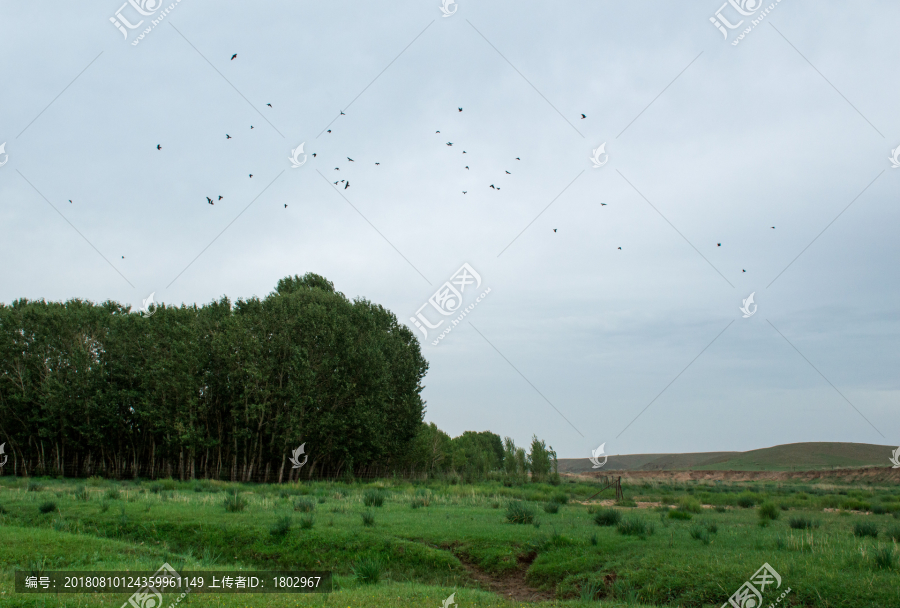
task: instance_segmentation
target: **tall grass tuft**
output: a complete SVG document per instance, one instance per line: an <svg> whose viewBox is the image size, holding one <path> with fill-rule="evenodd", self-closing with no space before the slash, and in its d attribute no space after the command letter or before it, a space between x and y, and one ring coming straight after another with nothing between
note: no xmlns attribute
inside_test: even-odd
<svg viewBox="0 0 900 608"><path fill-rule="evenodd" d="M594 517L595 524L602 526L615 526L621 521L621 513L615 509L605 508L597 511Z"/></svg>
<svg viewBox="0 0 900 608"><path fill-rule="evenodd" d="M365 506L372 507L379 507L383 506L384 500L384 495L381 491L377 490L367 490L364 494L363 498L363 502Z"/></svg>
<svg viewBox="0 0 900 608"><path fill-rule="evenodd" d="M638 517L628 517L620 521L616 528L619 533L624 535L637 536L641 538L653 534L654 528L652 524L646 522Z"/></svg>
<svg viewBox="0 0 900 608"><path fill-rule="evenodd" d="M534 510L522 501L511 501L507 506L507 508L505 516L508 523L519 524L529 524L534 523L535 517Z"/></svg>
<svg viewBox="0 0 900 608"><path fill-rule="evenodd" d="M801 530L818 528L820 523L809 518L800 516L795 517L791 517L788 522L789 527L793 529L797 529Z"/></svg>
<svg viewBox="0 0 900 608"><path fill-rule="evenodd" d="M26 491L31 492L38 492L44 490L44 485L34 481L29 481L27 487Z"/></svg>
<svg viewBox="0 0 900 608"><path fill-rule="evenodd" d="M779 509L773 502L765 502L759 506L757 511L758 515L761 520L776 520L779 516Z"/></svg>
<svg viewBox="0 0 900 608"><path fill-rule="evenodd" d="M57 506L55 502L51 501L45 501L38 506L40 513L45 514L53 512L57 510Z"/></svg>
<svg viewBox="0 0 900 608"><path fill-rule="evenodd" d="M83 501L90 501L90 494L88 490L83 486L77 486L75 493L75 499Z"/></svg>
<svg viewBox="0 0 900 608"><path fill-rule="evenodd" d="M373 558L364 558L359 560L353 570L355 577L360 583L367 584L377 584L382 576L383 568L383 564L380 560Z"/></svg>
<svg viewBox="0 0 900 608"><path fill-rule="evenodd" d="M858 537L869 537L876 538L878 535L878 528L874 523L868 522L858 522L854 525L853 534Z"/></svg>
<svg viewBox="0 0 900 608"><path fill-rule="evenodd" d="M120 491L116 488L109 488L105 493L105 498L109 500L116 500L120 499Z"/></svg>
<svg viewBox="0 0 900 608"><path fill-rule="evenodd" d="M300 529L304 530L308 530L313 528L314 524L314 518L311 514L306 516L302 516L299 521L299 525Z"/></svg>
<svg viewBox="0 0 900 608"><path fill-rule="evenodd" d="M704 527L700 525L695 524L690 527L690 537L701 542L706 545L710 544L711 540L709 531Z"/></svg>
<svg viewBox="0 0 900 608"><path fill-rule="evenodd" d="M315 508L315 503L312 499L306 498L301 498L294 504L294 510L305 513L311 513Z"/></svg>
<svg viewBox="0 0 900 608"><path fill-rule="evenodd" d="M247 505L247 502L239 493L237 489L232 489L226 496L224 500L224 505L227 512L243 512Z"/></svg>
<svg viewBox="0 0 900 608"><path fill-rule="evenodd" d="M550 514L554 514L558 513L560 504L554 501L550 501L543 505L543 509L546 513Z"/></svg>
<svg viewBox="0 0 900 608"><path fill-rule="evenodd" d="M600 594L604 591L604 587L600 582L592 581L585 584L580 588L580 598L582 602L592 602L599 599Z"/></svg>
<svg viewBox="0 0 900 608"><path fill-rule="evenodd" d="M270 534L274 537L285 537L290 531L292 523L290 516L286 515L277 519L275 523L270 530Z"/></svg>
<svg viewBox="0 0 900 608"><path fill-rule="evenodd" d="M363 512L361 515L363 525L370 527L375 525L375 519L374 515L370 512Z"/></svg>
<svg viewBox="0 0 900 608"><path fill-rule="evenodd" d="M895 559L893 546L889 545L884 545L875 549L874 554L874 563L877 569L891 569L894 567Z"/></svg>

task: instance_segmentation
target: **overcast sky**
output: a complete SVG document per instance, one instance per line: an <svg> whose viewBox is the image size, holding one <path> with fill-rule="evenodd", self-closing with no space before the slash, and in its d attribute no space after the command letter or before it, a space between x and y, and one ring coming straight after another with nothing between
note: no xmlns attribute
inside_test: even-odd
<svg viewBox="0 0 900 608"><path fill-rule="evenodd" d="M441 10L441 0L374 2L235 2L133 0L148 16L126 3L112 23L122 0L50 4L0 1L0 140L8 156L0 154L0 298L117 300L138 307L150 293L168 305L267 295L284 275L319 272L350 298L363 296L388 308L418 333L430 368L425 381L426 418L452 435L487 429L525 444L536 433L565 457L585 457L603 442L608 454L743 450L801 441L900 443L898 171L888 158L900 144L900 85L896 51L900 6L886 1L864 4L787 0L758 7L751 0L721 9L724 34L711 21L721 0L680 3L583 1L456 2ZM467 262L482 280L461 292L464 307L491 290L437 346L431 343L450 322L427 301ZM410 319L420 312L433 325L425 339ZM755 296L746 319L739 308L752 292Z"/></svg>

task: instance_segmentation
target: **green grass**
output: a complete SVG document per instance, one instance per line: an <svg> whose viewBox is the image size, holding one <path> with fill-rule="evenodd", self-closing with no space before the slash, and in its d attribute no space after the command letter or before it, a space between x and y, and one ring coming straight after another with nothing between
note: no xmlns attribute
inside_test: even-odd
<svg viewBox="0 0 900 608"><path fill-rule="evenodd" d="M505 516L508 523L519 524L530 524L535 522L535 513L534 509L522 501L513 501L508 504Z"/></svg>
<svg viewBox="0 0 900 608"><path fill-rule="evenodd" d="M610 508L605 508L597 511L594 515L594 524L605 527L617 525L621 519L621 514L618 510Z"/></svg>
<svg viewBox="0 0 900 608"><path fill-rule="evenodd" d="M454 591L458 608L517 608L536 605L479 590L471 569L499 579L521 572L528 587L557 598L541 606L622 608L637 606L700 608L720 605L765 562L772 564L792 591L781 608L858 608L900 606L900 590L896 584L898 553L890 536L898 521L880 516L824 511L826 503L855 499L873 504L898 505L900 492L894 485L768 483L650 482L625 486L629 500L667 504L734 505L739 496L752 493L758 504L790 505L790 521L771 521L767 528L757 526L757 510L733 508L720 513L706 507L685 524L644 508L598 508L593 514L580 502L598 490L589 483L502 485L501 481L476 484L414 483L396 480L349 484L330 482L272 485L217 482L206 484L165 480L131 485L110 481L35 479L45 489L28 492L28 482L0 476L0 548L0 606L18 608L119 606L126 597L70 595L55 597L13 595L11 570L35 568L67 570L155 570L166 560L177 569L204 570L270 569L334 571L339 590L330 596L298 595L195 595L178 606L207 608L374 607L439 606ZM535 516L563 487L571 499L566 507L542 517L542 525L503 525L505 512L492 506L517 504ZM328 500L311 527L304 529L303 519L313 520L313 511L299 513L283 535L271 533L301 497L317 502L323 495ZM357 575L366 559L379 562L377 583L369 584ZM381 508L364 505L365 492L381 492L386 498ZM855 525L876 522L876 536L854 536ZM233 495L244 502L243 510L227 511L222 502ZM794 517L819 522L819 526L790 527ZM52 499L58 509L42 515L37 506ZM122 499L113 502L103 497L110 487L119 490ZM90 501L76 498L81 485L93 493ZM428 508L410 508L411 503L428 496ZM597 526L596 518L609 517L608 526ZM364 513L371 517L371 527L360 523ZM766 606L778 596L765 596Z"/></svg>
<svg viewBox="0 0 900 608"><path fill-rule="evenodd" d="M853 534L858 537L869 537L876 538L879 532L877 525L871 522L858 522L854 524Z"/></svg>

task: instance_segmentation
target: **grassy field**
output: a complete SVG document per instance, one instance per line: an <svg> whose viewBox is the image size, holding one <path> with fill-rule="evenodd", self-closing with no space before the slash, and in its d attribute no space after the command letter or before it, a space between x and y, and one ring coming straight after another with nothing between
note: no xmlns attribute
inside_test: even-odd
<svg viewBox="0 0 900 608"><path fill-rule="evenodd" d="M436 608L454 591L457 608L526 606L542 601L542 606L720 606L766 562L782 576L781 590L764 595L765 607L790 587L780 606L878 608L900 607L900 488L827 484L715 483L665 484L651 481L625 487L626 501L619 505L578 503L597 490L587 482L506 486L496 481L473 485L387 481L365 484L316 483L288 486L172 481L115 482L103 480L0 479L0 607L121 606L129 595L15 595L13 570L155 570L166 561L177 570L300 569L334 571L336 592L326 595L188 595L178 606L286 608L292 606L374 607L413 606ZM178 596L166 595L166 607Z"/></svg>

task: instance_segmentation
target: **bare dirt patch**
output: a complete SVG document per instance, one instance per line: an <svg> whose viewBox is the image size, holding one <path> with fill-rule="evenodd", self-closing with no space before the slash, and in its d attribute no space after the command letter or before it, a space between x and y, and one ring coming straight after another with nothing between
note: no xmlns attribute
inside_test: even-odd
<svg viewBox="0 0 900 608"><path fill-rule="evenodd" d="M528 568L537 556L534 552L518 557L518 569L499 575L494 575L483 571L470 561L466 556L457 555L464 567L473 579L479 582L482 587L492 592L512 600L534 602L545 601L554 599L554 593L535 589L526 584L526 573Z"/></svg>

